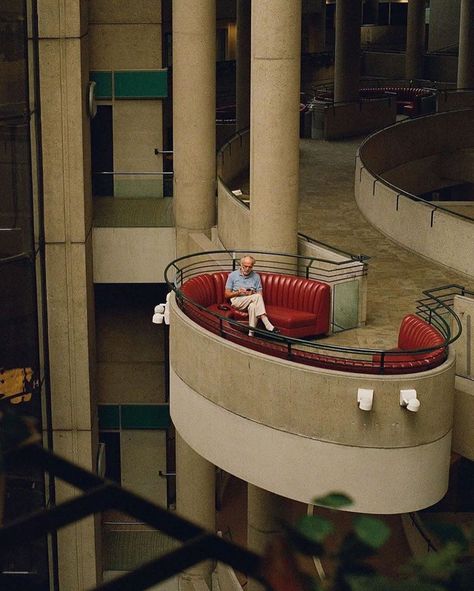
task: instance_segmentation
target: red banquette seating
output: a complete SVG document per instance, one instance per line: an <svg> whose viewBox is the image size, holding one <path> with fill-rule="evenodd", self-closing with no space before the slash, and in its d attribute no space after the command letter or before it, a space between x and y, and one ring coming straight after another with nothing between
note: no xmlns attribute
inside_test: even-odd
<svg viewBox="0 0 474 591"><path fill-rule="evenodd" d="M262 272L260 276L262 281L263 294L268 315L273 324L279 329L282 335L296 338L300 338L325 334L329 332L330 303L330 286L322 282L295 276ZM231 307L230 303L224 299L225 284L229 273L223 272L216 273L199 275L188 280L181 286L181 291L190 301L184 303L189 312L192 307L192 302L196 303L210 311L238 321L244 321L248 320L248 315ZM197 316L202 322L205 312L194 307L191 316ZM224 305L228 306L228 310L219 309ZM212 324L212 320L207 319L207 323Z"/></svg>

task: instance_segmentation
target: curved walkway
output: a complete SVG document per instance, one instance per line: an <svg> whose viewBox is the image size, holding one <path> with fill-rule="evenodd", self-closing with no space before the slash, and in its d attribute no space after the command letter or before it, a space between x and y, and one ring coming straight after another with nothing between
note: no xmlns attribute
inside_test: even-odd
<svg viewBox="0 0 474 591"><path fill-rule="evenodd" d="M360 212L354 199L354 176L356 151L364 138L360 137L342 141L300 140L300 195L298 229L302 233L341 249L356 254L362 253L370 256L368 281L367 326L343 332L328 338L328 342L364 348L388 348L396 346L399 325L402 317L406 314L415 312L416 301L422 297L423 290L453 283L462 285L472 290L474 286L474 278L434 263L396 244L373 227ZM235 185L248 193L248 174L246 179L236 179Z"/></svg>
<svg viewBox="0 0 474 591"><path fill-rule="evenodd" d="M299 231L329 244L350 252L369 255L367 327L345 332L330 338L341 344L350 344L365 347L386 347L395 346L400 320L405 314L415 312L415 301L421 297L423 290L452 283L460 284L473 289L474 279L428 260L403 248L386 237L367 222L357 207L354 196L354 172L356 151L363 138L332 142L317 140L300 140L300 186Z"/></svg>

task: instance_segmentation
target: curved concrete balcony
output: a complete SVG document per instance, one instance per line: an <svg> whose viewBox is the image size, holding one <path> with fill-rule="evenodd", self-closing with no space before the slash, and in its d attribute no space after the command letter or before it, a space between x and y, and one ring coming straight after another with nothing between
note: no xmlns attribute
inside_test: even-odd
<svg viewBox="0 0 474 591"><path fill-rule="evenodd" d="M357 374L311 367L270 356L229 341L205 329L186 316L171 296L171 415L178 432L196 452L224 470L266 490L307 503L315 496L336 490L344 491L355 499L354 511L372 513L403 513L427 507L441 499L447 490L452 428L454 385L454 358L451 353L445 362L432 370L406 375L383 375ZM418 412L410 412L400 404L400 390L415 390L421 405ZM358 389L373 390L373 405L370 411L360 410L357 401Z"/></svg>
<svg viewBox="0 0 474 591"><path fill-rule="evenodd" d="M360 146L356 160L355 185L356 203L369 222L386 235L403 246L432 260L474 277L474 242L472 238L474 226L474 210L471 201L450 203L425 201L417 196L451 185L474 182L473 167L474 149L471 130L474 119L474 110L464 110L447 112L403 122L382 130L371 136Z"/></svg>

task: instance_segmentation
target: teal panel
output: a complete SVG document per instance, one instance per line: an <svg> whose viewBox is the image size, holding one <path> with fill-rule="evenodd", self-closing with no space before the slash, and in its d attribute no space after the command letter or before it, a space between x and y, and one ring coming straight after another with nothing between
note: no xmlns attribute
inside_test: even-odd
<svg viewBox="0 0 474 591"><path fill-rule="evenodd" d="M99 430L103 430L120 429L120 409L119 405L98 405L99 426Z"/></svg>
<svg viewBox="0 0 474 591"><path fill-rule="evenodd" d="M90 71L90 80L96 82L96 86L95 93L96 99L112 99L112 72L108 71Z"/></svg>
<svg viewBox="0 0 474 591"><path fill-rule="evenodd" d="M116 99L151 99L164 98L168 96L167 79L167 70L150 70L146 71L124 71L114 72L114 86Z"/></svg>
<svg viewBox="0 0 474 591"><path fill-rule="evenodd" d="M359 284L358 280L354 280L334 285L333 294L333 314L334 332L357 327L358 323L359 295Z"/></svg>
<svg viewBox="0 0 474 591"><path fill-rule="evenodd" d="M121 429L167 429L170 425L169 405L165 404L151 405L146 404L140 405L121 405Z"/></svg>

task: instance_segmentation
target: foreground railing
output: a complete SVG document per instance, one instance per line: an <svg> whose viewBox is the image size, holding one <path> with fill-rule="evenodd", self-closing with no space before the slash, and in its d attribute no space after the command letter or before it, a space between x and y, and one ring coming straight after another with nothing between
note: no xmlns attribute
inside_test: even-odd
<svg viewBox="0 0 474 591"><path fill-rule="evenodd" d="M249 348L277 357L318 367L360 373L399 374L426 370L438 366L447 358L447 347L461 335L461 322L449 305L456 293L467 293L462 286L454 285L423 291L424 298L419 301L416 312L419 317L435 327L445 340L431 347L399 351L380 349L340 346L326 342L322 339L306 340L271 334L257 328L253 336L248 336L248 325L230 318L224 313L220 314L212 311L186 296L182 289L184 283L195 276L217 272L229 272L237 268L239 259L243 254L252 254L257 260L257 272L279 273L300 276L329 283L337 281L342 273L355 275L366 272L365 265L359 261L343 262L339 265L333 261L302 256L256 251L247 252L239 251L213 251L181 257L170 263L165 271L165 278L170 288L175 292L178 304L185 313L204 328L226 339ZM443 352L434 359L429 355ZM414 358L407 361L407 357Z"/></svg>
<svg viewBox="0 0 474 591"><path fill-rule="evenodd" d="M10 453L6 459L11 462L27 462L43 469L53 477L58 478L81 490L82 494L46 510L13 521L0 528L0 553L22 543L26 540L33 540L92 515L108 509L116 509L134 517L181 542L181 546L109 582L97 586L95 591L140 591L162 582L178 574L184 570L207 559L220 561L264 583L260 556L234 543L228 541L120 487L113 482L107 481L35 444L32 444Z"/></svg>

